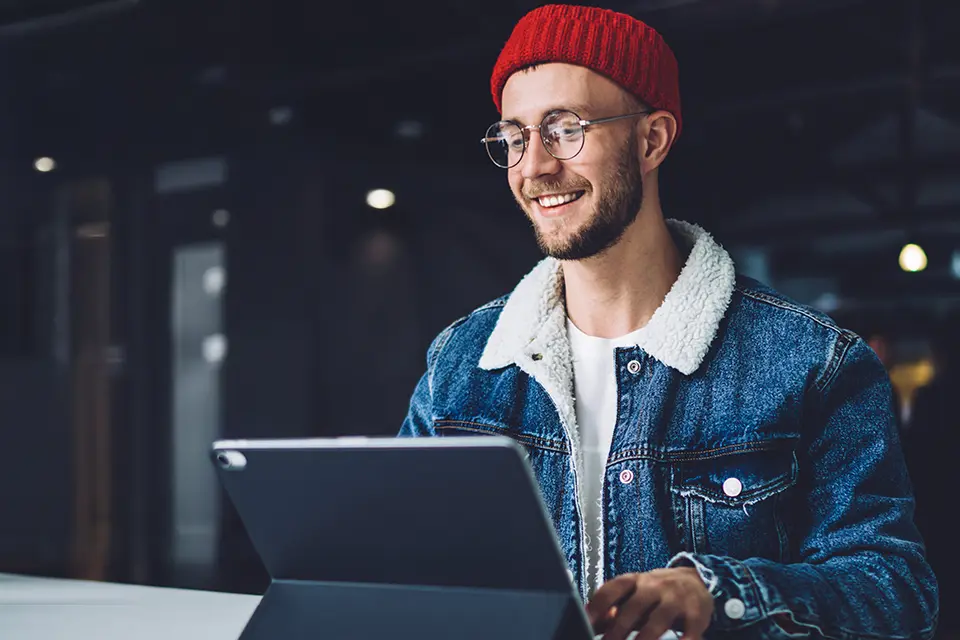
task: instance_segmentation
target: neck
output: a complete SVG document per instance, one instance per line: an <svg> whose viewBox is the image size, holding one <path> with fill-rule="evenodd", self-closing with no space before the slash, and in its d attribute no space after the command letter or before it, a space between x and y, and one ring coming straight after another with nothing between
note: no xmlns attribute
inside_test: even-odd
<svg viewBox="0 0 960 640"><path fill-rule="evenodd" d="M677 278L682 267L681 256L657 205L644 208L617 244L597 256L579 261L566 261L562 263L567 313L572 322L587 335L605 338L617 338L644 327L663 302Z"/></svg>

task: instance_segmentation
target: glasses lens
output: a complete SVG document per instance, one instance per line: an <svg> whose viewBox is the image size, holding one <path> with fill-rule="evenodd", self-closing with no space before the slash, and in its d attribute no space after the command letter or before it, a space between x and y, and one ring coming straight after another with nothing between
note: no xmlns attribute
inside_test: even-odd
<svg viewBox="0 0 960 640"><path fill-rule="evenodd" d="M524 151L524 138L523 133L519 126L510 122L498 122L488 128L485 139L485 145L489 156L496 165L505 168L514 167L520 160Z"/></svg>
<svg viewBox="0 0 960 640"><path fill-rule="evenodd" d="M559 159L570 159L579 153L583 145L584 134L579 117L574 113L567 111L558 111L548 114L545 118L540 129L543 142L548 151L555 157Z"/></svg>

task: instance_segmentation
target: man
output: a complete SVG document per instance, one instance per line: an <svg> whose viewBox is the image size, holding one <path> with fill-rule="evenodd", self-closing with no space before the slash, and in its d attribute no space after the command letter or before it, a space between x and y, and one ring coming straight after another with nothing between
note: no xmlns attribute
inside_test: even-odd
<svg viewBox="0 0 960 640"><path fill-rule="evenodd" d="M688 638L739 631L743 637L924 638L932 634L937 608L936 585L912 519L913 504L892 415L889 380L869 346L822 315L786 299L757 282L736 276L731 258L702 228L663 219L657 176L681 130L677 63L657 32L633 17L595 8L547 5L521 19L501 52L491 79L493 99L503 117L483 139L547 255L508 295L483 306L444 330L428 348L426 371L414 393L401 436L507 435L525 446L571 570L596 630L609 640L622 640L634 629L642 640L680 629Z"/></svg>

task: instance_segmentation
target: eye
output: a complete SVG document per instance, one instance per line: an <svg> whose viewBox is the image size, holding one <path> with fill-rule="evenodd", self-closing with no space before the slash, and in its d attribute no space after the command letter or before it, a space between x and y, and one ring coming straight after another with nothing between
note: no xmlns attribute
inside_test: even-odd
<svg viewBox="0 0 960 640"><path fill-rule="evenodd" d="M546 131L545 136L549 139L556 142L576 142L582 135L582 130L579 119L576 115L571 112L556 112L547 117L545 124Z"/></svg>
<svg viewBox="0 0 960 640"><path fill-rule="evenodd" d="M513 151L518 151L523 149L524 145L523 135L513 135L506 138L506 143L509 149Z"/></svg>

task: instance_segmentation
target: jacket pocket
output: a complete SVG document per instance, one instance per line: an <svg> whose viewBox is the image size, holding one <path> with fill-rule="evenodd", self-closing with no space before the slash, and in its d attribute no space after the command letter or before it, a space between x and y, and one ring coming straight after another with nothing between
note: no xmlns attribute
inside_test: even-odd
<svg viewBox="0 0 960 640"><path fill-rule="evenodd" d="M798 470L797 459L794 450L761 446L752 450L727 453L710 457L702 455L673 463L671 488L681 512L677 514L678 526L687 549L697 553L708 553L741 558L759 556L782 562L789 557L788 527L784 517L791 489L797 482Z"/></svg>

